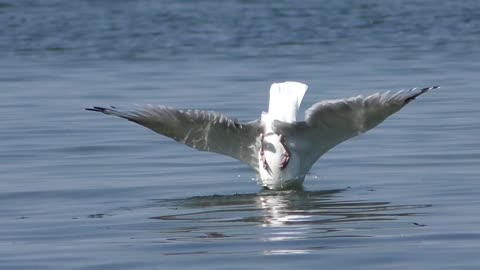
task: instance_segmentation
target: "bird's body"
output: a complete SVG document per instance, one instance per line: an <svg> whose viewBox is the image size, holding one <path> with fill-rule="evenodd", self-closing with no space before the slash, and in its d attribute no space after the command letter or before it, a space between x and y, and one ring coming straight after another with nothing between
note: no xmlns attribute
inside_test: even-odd
<svg viewBox="0 0 480 270"><path fill-rule="evenodd" d="M377 125L421 94L438 87L404 90L393 93L388 92L365 97L359 96L346 99L321 101L315 104L307 110L303 121L297 121L297 112L308 87L304 84L296 82L274 83L270 90L269 110L261 115L261 119L243 124L236 122L219 113L193 110L184 111L166 107L149 105L133 110L124 110L113 107L94 107L86 109L125 118L129 120L198 150L214 152L235 158L245 163L257 172L262 186L271 189L281 189L301 185L306 175L316 161L325 153L336 145L350 138L365 132Z"/></svg>
<svg viewBox="0 0 480 270"><path fill-rule="evenodd" d="M297 112L308 87L304 84L296 82L287 82L283 83L276 83L271 86L270 91L269 109L268 112L263 112L260 119L263 130L260 136L261 147L258 155L259 163L258 174L263 186L274 189L295 185L301 185L307 172L302 170L301 165L301 156L296 152L296 148L288 146L287 138L280 134L275 133L274 128L275 121L281 121L287 123L292 123L296 122Z"/></svg>

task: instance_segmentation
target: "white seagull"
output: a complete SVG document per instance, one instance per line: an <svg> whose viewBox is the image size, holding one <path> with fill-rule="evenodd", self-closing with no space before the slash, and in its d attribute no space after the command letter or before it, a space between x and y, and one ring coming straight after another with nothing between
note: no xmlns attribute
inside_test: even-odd
<svg viewBox="0 0 480 270"><path fill-rule="evenodd" d="M420 89L401 90L397 92L378 93L365 97L359 96L342 99L321 101L311 106L305 113L304 121L296 121L296 115L308 86L302 83L288 82L275 83L271 86L268 112L262 112L261 118L247 123L240 123L216 112L196 110L178 110L170 107L149 105L131 110L124 110L113 106L85 108L86 110L99 112L120 117L141 125L200 151L208 151L230 156L243 162L256 171L262 186L269 189L282 189L302 185L306 174L321 156L338 144L373 128L382 122L389 116L398 111L418 96L430 90L438 88L437 86Z"/></svg>

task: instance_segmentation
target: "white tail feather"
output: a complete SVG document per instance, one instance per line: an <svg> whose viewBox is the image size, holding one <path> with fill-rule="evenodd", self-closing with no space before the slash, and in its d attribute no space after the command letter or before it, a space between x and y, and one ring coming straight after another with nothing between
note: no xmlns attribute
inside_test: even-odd
<svg viewBox="0 0 480 270"><path fill-rule="evenodd" d="M281 83L275 83L271 85L270 92L269 109L268 114L270 119L274 120L278 120L291 123L296 121L296 114L299 108L303 98L308 88L308 86L302 83L296 82L285 82Z"/></svg>

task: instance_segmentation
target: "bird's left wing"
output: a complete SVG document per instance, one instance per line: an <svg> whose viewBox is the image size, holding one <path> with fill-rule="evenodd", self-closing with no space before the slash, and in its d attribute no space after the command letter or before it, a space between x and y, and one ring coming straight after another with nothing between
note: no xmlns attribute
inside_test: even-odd
<svg viewBox="0 0 480 270"><path fill-rule="evenodd" d="M378 93L366 97L360 96L343 99L321 101L311 106L305 113L305 121L290 123L275 121L273 127L275 133L286 135L287 141L290 136L296 143L295 147L305 157L305 165L308 169L322 155L338 144L353 137L363 133L373 128L382 122L389 116L398 111L417 97L422 94L438 87L438 86L419 89L402 90L397 92L386 92L382 94Z"/></svg>
<svg viewBox="0 0 480 270"><path fill-rule="evenodd" d="M120 117L144 126L158 133L171 138L178 142L182 143L200 151L206 151L213 152L229 156L242 161L256 170L258 169L258 159L257 155L259 147L258 137L261 132L261 126L259 121L254 121L242 124L230 119L219 113L199 110L178 110L163 106L148 105L143 107L139 107L133 110L125 110L114 107L98 107L86 108L86 110L99 112Z"/></svg>

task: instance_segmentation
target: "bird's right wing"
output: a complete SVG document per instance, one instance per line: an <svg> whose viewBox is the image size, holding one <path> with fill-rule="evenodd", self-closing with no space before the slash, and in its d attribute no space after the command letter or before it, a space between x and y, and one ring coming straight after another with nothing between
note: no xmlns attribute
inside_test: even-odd
<svg viewBox="0 0 480 270"><path fill-rule="evenodd" d="M274 122L274 131L279 134L283 134L287 137L294 137L296 141L305 143L296 146L308 160L306 163L310 166L322 155L338 144L348 139L363 133L373 128L382 122L389 116L398 111L418 96L430 90L438 88L438 86L419 89L402 90L394 93L390 92L386 92L382 94L377 93L366 97L360 96L343 99L321 101L311 106L305 113L305 121L291 124L279 121Z"/></svg>
<svg viewBox="0 0 480 270"><path fill-rule="evenodd" d="M190 110L184 111L162 106L147 105L133 110L125 110L114 107L97 107L87 108L86 110L99 112L120 117L144 126L158 133L171 138L178 142L182 143L200 151L206 151L213 152L229 156L238 159L258 171L258 162L259 136L261 132L261 126L259 121L253 121L248 123L242 124L230 119L219 113L196 110Z"/></svg>

